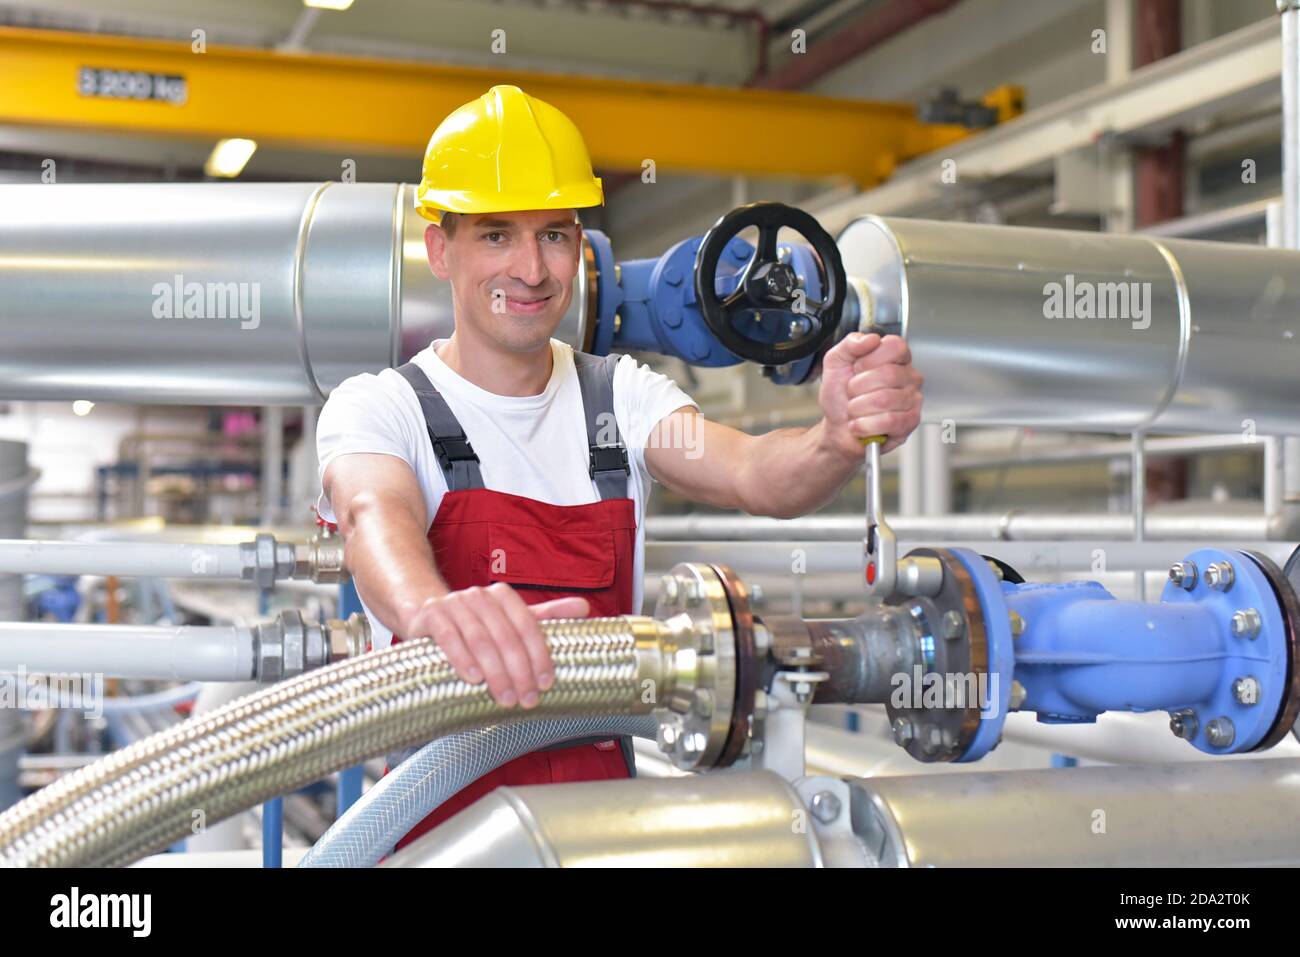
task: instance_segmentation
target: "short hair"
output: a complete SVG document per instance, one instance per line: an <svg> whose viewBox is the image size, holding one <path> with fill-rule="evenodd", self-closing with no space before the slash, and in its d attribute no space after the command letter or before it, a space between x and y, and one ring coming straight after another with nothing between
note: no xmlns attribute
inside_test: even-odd
<svg viewBox="0 0 1300 957"><path fill-rule="evenodd" d="M448 211L444 211L440 219L439 224L448 238L452 238L454 235L459 214Z"/></svg>

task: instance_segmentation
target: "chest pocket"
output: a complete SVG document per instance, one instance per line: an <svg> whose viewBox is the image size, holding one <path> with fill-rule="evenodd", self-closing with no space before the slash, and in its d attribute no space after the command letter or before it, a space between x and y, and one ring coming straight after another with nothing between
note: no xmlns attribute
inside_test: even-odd
<svg viewBox="0 0 1300 957"><path fill-rule="evenodd" d="M556 531L529 525L500 524L489 526L487 538L488 554L476 556L475 562L488 580L505 582L515 586L572 589L604 589L613 585L616 569L614 533L608 529L595 529L577 532Z"/></svg>

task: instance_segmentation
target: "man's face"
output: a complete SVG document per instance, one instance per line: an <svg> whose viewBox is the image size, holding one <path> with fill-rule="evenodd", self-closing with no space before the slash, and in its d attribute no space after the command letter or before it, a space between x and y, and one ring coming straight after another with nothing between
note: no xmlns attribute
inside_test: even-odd
<svg viewBox="0 0 1300 957"><path fill-rule="evenodd" d="M458 328L466 323L501 347L514 352L533 352L546 345L569 307L572 296L572 282L578 268L581 232L573 210L537 210L512 212L458 215L451 233L432 224L424 234L430 265L434 274L452 284Z"/></svg>

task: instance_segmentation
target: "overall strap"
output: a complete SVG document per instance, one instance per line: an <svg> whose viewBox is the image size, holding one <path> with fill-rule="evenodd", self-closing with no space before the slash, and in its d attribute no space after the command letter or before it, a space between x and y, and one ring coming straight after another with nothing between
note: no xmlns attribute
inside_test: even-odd
<svg viewBox="0 0 1300 957"><path fill-rule="evenodd" d="M442 469L449 491L484 488L479 459L473 450L462 428L444 399L433 386L424 372L414 362L407 362L396 369L412 387L419 401L435 454Z"/></svg>
<svg viewBox="0 0 1300 957"><path fill-rule="evenodd" d="M626 447L622 443L614 413L613 396L613 380L615 367L620 357L616 354L598 356L574 350L573 354L586 420L589 454L589 473L602 500L628 498L628 478L630 471Z"/></svg>

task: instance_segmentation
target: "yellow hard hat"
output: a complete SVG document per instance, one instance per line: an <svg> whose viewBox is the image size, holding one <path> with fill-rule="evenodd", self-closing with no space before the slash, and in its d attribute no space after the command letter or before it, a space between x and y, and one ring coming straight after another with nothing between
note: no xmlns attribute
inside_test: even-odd
<svg viewBox="0 0 1300 957"><path fill-rule="evenodd" d="M593 207L604 204L601 180L595 177L582 135L574 123L558 109L512 85L495 85L485 94L452 112L434 131L424 157L421 183L414 198L418 214L437 224L443 212L476 213Z"/></svg>

